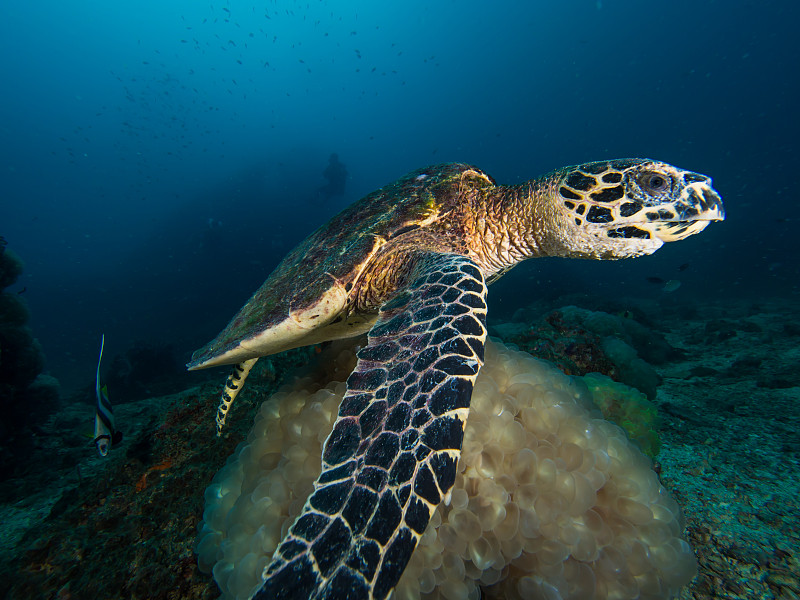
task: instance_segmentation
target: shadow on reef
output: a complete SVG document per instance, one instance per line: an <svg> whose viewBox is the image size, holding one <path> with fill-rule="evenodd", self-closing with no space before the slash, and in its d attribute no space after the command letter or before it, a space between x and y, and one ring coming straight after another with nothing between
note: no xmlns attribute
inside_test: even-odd
<svg viewBox="0 0 800 600"><path fill-rule="evenodd" d="M3 460L0 464L0 481L26 470L26 459L30 452L35 435L40 432L40 425L59 408L59 385L56 379L43 373L45 362L44 352L27 325L30 315L27 307L18 293L9 292L5 289L16 283L23 270L23 263L13 252L7 249L5 240L0 236L0 407L3 417L0 421L0 451L3 455Z"/></svg>

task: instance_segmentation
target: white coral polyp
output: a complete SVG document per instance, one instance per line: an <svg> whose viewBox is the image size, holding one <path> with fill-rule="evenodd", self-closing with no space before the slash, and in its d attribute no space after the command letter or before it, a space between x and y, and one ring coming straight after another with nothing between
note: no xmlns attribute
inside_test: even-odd
<svg viewBox="0 0 800 600"><path fill-rule="evenodd" d="M618 427L595 416L587 387L549 364L494 342L487 342L486 363L476 383L456 481L449 502L437 509L394 593L393 600L424 598L467 599L492 598L527 599L662 599L671 597L696 574L696 562L689 545L681 539L680 510L653 472L650 463ZM206 506L196 545L201 571L212 572L225 598L247 598L259 587L262 570L301 508L320 470L321 445L331 429L345 385L336 382L322 390L279 392L262 405L251 432L206 490Z"/></svg>

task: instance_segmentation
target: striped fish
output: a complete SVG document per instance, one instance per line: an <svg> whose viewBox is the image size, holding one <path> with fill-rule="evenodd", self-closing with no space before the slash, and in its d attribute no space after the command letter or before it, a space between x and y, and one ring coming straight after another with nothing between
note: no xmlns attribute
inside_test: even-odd
<svg viewBox="0 0 800 600"><path fill-rule="evenodd" d="M106 456L111 447L121 442L122 438L122 433L115 428L113 409L108 398L107 387L100 385L100 368L103 354L104 344L104 333L101 340L101 348L97 366L96 377L96 396L97 400L96 405L95 424L94 441L101 456Z"/></svg>

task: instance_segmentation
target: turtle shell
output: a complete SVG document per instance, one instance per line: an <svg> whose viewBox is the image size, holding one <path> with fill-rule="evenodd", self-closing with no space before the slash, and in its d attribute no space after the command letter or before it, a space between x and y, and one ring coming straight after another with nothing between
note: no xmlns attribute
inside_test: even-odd
<svg viewBox="0 0 800 600"><path fill-rule="evenodd" d="M423 228L438 234L443 229L436 226L442 217L456 210L466 186L471 189L495 185L490 177L474 167L460 163L446 163L416 170L355 202L309 236L288 254L259 289L214 340L194 353L188 366L190 370L240 362L245 360L327 340L354 336L368 331L376 317L376 312L345 314L355 289L364 279L377 275L374 258L387 243Z"/></svg>

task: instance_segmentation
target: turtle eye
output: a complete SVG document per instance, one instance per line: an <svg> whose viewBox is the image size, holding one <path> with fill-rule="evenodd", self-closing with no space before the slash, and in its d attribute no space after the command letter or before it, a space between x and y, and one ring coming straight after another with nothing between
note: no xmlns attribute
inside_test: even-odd
<svg viewBox="0 0 800 600"><path fill-rule="evenodd" d="M667 190L669 186L669 180L663 175L656 173L647 173L642 177L642 182L649 191L656 192L663 192Z"/></svg>

